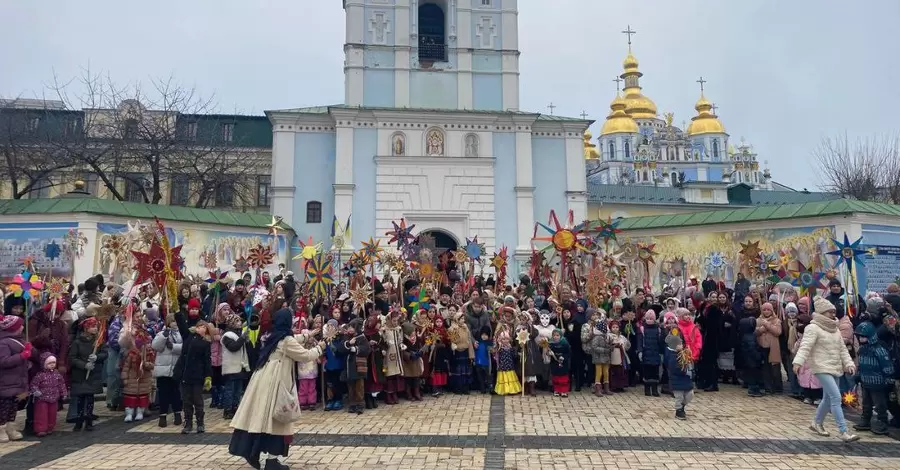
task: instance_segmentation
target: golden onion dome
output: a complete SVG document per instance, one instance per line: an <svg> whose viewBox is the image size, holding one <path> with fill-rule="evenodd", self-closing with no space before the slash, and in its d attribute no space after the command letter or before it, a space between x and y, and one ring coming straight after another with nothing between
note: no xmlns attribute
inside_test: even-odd
<svg viewBox="0 0 900 470"><path fill-rule="evenodd" d="M623 66L626 72L631 71L637 71L639 65L638 61L630 51L623 62Z"/></svg>
<svg viewBox="0 0 900 470"><path fill-rule="evenodd" d="M616 133L638 133L639 129L637 124L632 116L626 113L627 105L627 100L622 98L618 93L610 105L611 112L602 126L600 136Z"/></svg>
<svg viewBox="0 0 900 470"><path fill-rule="evenodd" d="M694 107L698 114L692 118L692 122L687 126L686 133L690 136L705 134L726 134L725 127L718 118L712 111L712 105L702 94Z"/></svg>
<svg viewBox="0 0 900 470"><path fill-rule="evenodd" d="M620 77L625 80L624 96L624 100L626 107L625 112L633 118L638 119L649 119L656 118L658 115L656 104L642 93L639 81L643 74L639 70L638 65L638 61L630 51L623 62L624 72Z"/></svg>
<svg viewBox="0 0 900 470"><path fill-rule="evenodd" d="M586 130L583 137L584 141L583 145L584 147L584 158L587 160L596 160L600 158L600 154L596 146L592 141L592 133L588 130Z"/></svg>

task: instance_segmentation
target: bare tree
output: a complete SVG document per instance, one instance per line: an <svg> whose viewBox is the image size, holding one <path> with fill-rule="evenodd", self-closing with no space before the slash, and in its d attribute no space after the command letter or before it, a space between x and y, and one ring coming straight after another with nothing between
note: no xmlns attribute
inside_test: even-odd
<svg viewBox="0 0 900 470"><path fill-rule="evenodd" d="M0 154L2 158L0 165L0 178L11 185L11 198L20 199L35 191L40 191L56 185L60 181L50 178L60 171L72 166L72 160L63 153L54 150L50 142L63 137L71 130L68 115L52 114L45 112L42 105L43 101L18 99L0 100Z"/></svg>
<svg viewBox="0 0 900 470"><path fill-rule="evenodd" d="M824 138L813 152L817 163L821 189L859 200L900 204L900 139L897 135L878 138L860 139L853 142L845 135L837 138Z"/></svg>

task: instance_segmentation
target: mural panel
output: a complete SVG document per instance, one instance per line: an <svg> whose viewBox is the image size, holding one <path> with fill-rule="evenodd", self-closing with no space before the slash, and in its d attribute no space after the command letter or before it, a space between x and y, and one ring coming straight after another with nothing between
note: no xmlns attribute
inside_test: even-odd
<svg viewBox="0 0 900 470"><path fill-rule="evenodd" d="M62 248L63 239L70 229L77 227L77 223L36 223L32 224L18 223L0 224L0 284L6 284L17 274L21 273L23 266L23 259L30 256L33 260L34 267L40 276L45 277L52 272L52 276L67 278L71 277L72 271L72 261ZM55 244L60 248L57 256L51 256L58 252L54 249L47 250L47 246Z"/></svg>

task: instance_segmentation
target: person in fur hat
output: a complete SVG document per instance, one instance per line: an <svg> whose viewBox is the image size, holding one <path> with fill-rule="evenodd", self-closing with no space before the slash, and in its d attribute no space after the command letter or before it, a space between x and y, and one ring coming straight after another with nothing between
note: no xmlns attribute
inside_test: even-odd
<svg viewBox="0 0 900 470"><path fill-rule="evenodd" d="M407 398L411 401L422 401L421 388L421 377L424 369L422 359L421 342L414 324L406 321L402 326L403 336L403 341L401 345L401 359L403 363L403 375L406 381Z"/></svg>
<svg viewBox="0 0 900 470"><path fill-rule="evenodd" d="M452 353L452 362L449 377L450 386L454 394L468 394L472 371L472 362L474 359L474 350L471 338L471 333L467 325L466 317L462 312L458 312L454 318L453 323L449 330L450 346Z"/></svg>
<svg viewBox="0 0 900 470"><path fill-rule="evenodd" d="M386 384L385 390L386 392L385 403L389 405L398 404L397 393L404 391L405 385L403 374L403 363L401 355L401 345L403 342L403 333L400 325L404 316L399 310L395 310L386 317L381 333L382 348L384 357Z"/></svg>
<svg viewBox="0 0 900 470"><path fill-rule="evenodd" d="M344 326L341 338L335 341L336 354L344 359L344 368L340 378L346 385L348 392L349 413L363 414L364 401L364 383L368 368L367 362L370 351L369 343L365 336L359 333L362 329L362 320L357 318Z"/></svg>

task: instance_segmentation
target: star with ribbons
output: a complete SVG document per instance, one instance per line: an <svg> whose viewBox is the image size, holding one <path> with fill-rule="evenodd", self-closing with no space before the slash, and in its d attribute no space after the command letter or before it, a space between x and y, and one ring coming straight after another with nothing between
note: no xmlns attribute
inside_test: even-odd
<svg viewBox="0 0 900 470"><path fill-rule="evenodd" d="M508 263L507 247L503 246L499 252L495 252L490 261L491 265L495 270L496 272L505 271Z"/></svg>
<svg viewBox="0 0 900 470"><path fill-rule="evenodd" d="M169 250L171 258L167 260L166 251L157 238L154 237L147 252L131 251L136 263L134 269L137 273L137 277L134 282L138 284L148 280L152 281L158 288L166 285L167 277L167 271L170 270L175 273L180 273L180 269L184 262L180 254L182 247L181 245L173 247Z"/></svg>
<svg viewBox="0 0 900 470"><path fill-rule="evenodd" d="M350 294L350 298L353 302L356 308L362 309L365 305L372 297L373 291L372 286L368 283L364 283L353 290L352 288L349 293Z"/></svg>
<svg viewBox="0 0 900 470"><path fill-rule="evenodd" d="M390 237L387 243L390 245L396 243L398 249L401 249L416 239L416 237L411 233L413 228L415 227L415 224L407 226L404 218L401 218L399 224L395 221L391 222L393 226L393 230L386 232L385 235Z"/></svg>
<svg viewBox="0 0 900 470"><path fill-rule="evenodd" d="M659 255L655 250L656 243L651 244L639 243L637 245L637 255L638 259L645 263L650 264L655 263L654 256Z"/></svg>
<svg viewBox="0 0 900 470"><path fill-rule="evenodd" d="M244 256L240 256L235 259L233 266L235 271L242 274L250 269L249 264L247 260Z"/></svg>
<svg viewBox="0 0 900 470"><path fill-rule="evenodd" d="M616 219L614 222L609 215L606 221L600 220L598 221L598 225L594 228L597 232L596 239L602 239L605 244L607 244L611 241L617 241L617 235L623 231L617 227L623 219Z"/></svg>
<svg viewBox="0 0 900 470"><path fill-rule="evenodd" d="M838 257L835 268L839 267L842 263L846 263L848 271L852 272L854 264L865 266L865 257L867 250L859 248L862 241L862 237L851 243L845 231L843 244L835 239L831 239L837 249L826 254Z"/></svg>
<svg viewBox="0 0 900 470"><path fill-rule="evenodd" d="M331 257L322 252L307 263L306 270L309 283L309 287L310 293L318 297L323 298L327 296L328 288L334 284L332 265L331 261Z"/></svg>
<svg viewBox="0 0 900 470"><path fill-rule="evenodd" d="M762 251L759 246L760 242L759 240L754 242L740 243L741 249L739 252L743 257L744 261L749 265L755 264L760 255Z"/></svg>
<svg viewBox="0 0 900 470"><path fill-rule="evenodd" d="M573 221L574 213L569 210L568 223L563 226L559 221L555 211L551 210L549 222L553 224L552 228L547 224L536 222L532 242L550 242L542 251L552 247L557 253L567 253L574 250L588 251L582 241L583 226L573 228ZM548 235L537 236L538 227L544 229Z"/></svg>
<svg viewBox="0 0 900 470"><path fill-rule="evenodd" d="M250 249L248 254L247 261L252 268L262 268L271 264L275 258L275 254L270 247L266 245L258 244L257 246Z"/></svg>
<svg viewBox="0 0 900 470"><path fill-rule="evenodd" d="M365 255L367 259L371 262L375 260L380 260L381 256L383 252L383 248L380 245L381 240L370 237L368 241L361 242L362 246L361 250Z"/></svg>
<svg viewBox="0 0 900 470"><path fill-rule="evenodd" d="M60 278L52 278L46 285L46 291L48 294L49 299L54 300L59 299L68 294L68 283L64 279Z"/></svg>
<svg viewBox="0 0 900 470"><path fill-rule="evenodd" d="M355 276L359 271L360 267L353 263L348 261L343 264L342 271L342 275L347 278L351 278Z"/></svg>
<svg viewBox="0 0 900 470"><path fill-rule="evenodd" d="M44 287L44 282L35 274L31 271L30 267L25 269L22 273L15 275L10 285L8 285L8 290L16 297L20 297L27 300L36 297L40 296L40 292Z"/></svg>

